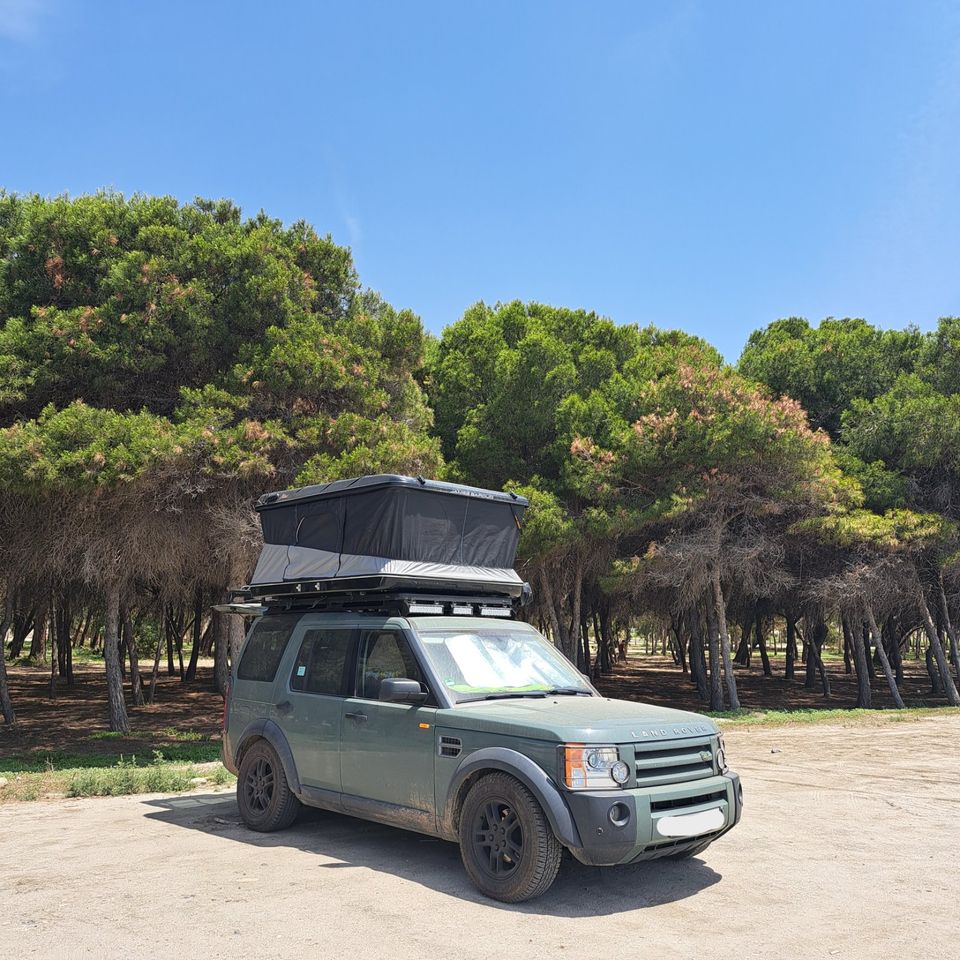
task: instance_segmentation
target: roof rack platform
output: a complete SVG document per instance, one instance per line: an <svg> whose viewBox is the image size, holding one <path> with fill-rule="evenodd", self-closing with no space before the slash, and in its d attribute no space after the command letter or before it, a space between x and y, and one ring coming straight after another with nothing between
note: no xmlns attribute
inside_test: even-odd
<svg viewBox="0 0 960 960"><path fill-rule="evenodd" d="M381 613L411 615L483 616L511 618L529 601L530 589L528 583L510 584L510 592L470 592L462 590L451 591L448 585L438 584L433 588L422 582L415 585L393 582L399 578L357 578L366 581L380 580L376 583L355 583L349 586L339 580L286 582L249 585L236 592L236 599L250 606L259 604L266 610L286 610Z"/></svg>

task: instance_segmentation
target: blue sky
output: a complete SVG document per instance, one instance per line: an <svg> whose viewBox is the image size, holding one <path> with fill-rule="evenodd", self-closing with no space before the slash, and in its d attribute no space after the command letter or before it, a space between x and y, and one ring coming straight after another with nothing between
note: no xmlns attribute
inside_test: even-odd
<svg viewBox="0 0 960 960"><path fill-rule="evenodd" d="M882 326L933 325L939 315L960 313L957 225L960 221L960 4L938 2L707 2L557 3L533 2L353 3L0 0L0 184L9 190L80 193L108 186L123 191L234 198L251 215L261 208L287 221L302 217L353 249L362 280L399 306L410 306L437 332L476 300L529 299L596 310L617 320L680 327L707 337L734 360L750 331L780 316L862 316Z"/></svg>

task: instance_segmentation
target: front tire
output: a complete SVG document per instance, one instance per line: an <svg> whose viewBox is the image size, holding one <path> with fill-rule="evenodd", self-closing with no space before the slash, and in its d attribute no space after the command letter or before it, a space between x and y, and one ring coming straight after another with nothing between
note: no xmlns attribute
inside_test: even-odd
<svg viewBox="0 0 960 960"><path fill-rule="evenodd" d="M464 866L471 880L480 892L501 902L518 903L542 895L553 883L559 869L562 850L539 803L529 790L515 778L504 773L492 773L483 777L470 790L462 807L459 824L460 848Z"/></svg>
<svg viewBox="0 0 960 960"><path fill-rule="evenodd" d="M258 832L270 832L287 828L293 823L300 809L300 803L290 788L277 753L266 740L258 740L243 753L238 772L237 789L237 800L241 818L247 827Z"/></svg>

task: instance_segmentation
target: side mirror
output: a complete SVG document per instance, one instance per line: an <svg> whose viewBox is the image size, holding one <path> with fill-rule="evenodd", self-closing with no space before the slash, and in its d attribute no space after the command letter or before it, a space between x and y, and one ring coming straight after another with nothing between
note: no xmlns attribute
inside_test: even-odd
<svg viewBox="0 0 960 960"><path fill-rule="evenodd" d="M427 695L422 689L419 682L411 679L399 678L385 678L380 682L379 699L382 701L400 703L421 703L426 699Z"/></svg>

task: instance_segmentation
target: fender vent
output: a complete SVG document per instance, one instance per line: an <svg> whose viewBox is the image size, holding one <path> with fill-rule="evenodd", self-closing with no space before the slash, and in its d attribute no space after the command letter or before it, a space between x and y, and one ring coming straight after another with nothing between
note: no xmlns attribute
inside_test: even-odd
<svg viewBox="0 0 960 960"><path fill-rule="evenodd" d="M460 739L456 737L441 735L439 738L438 752L440 757L456 758L462 753L462 743Z"/></svg>

